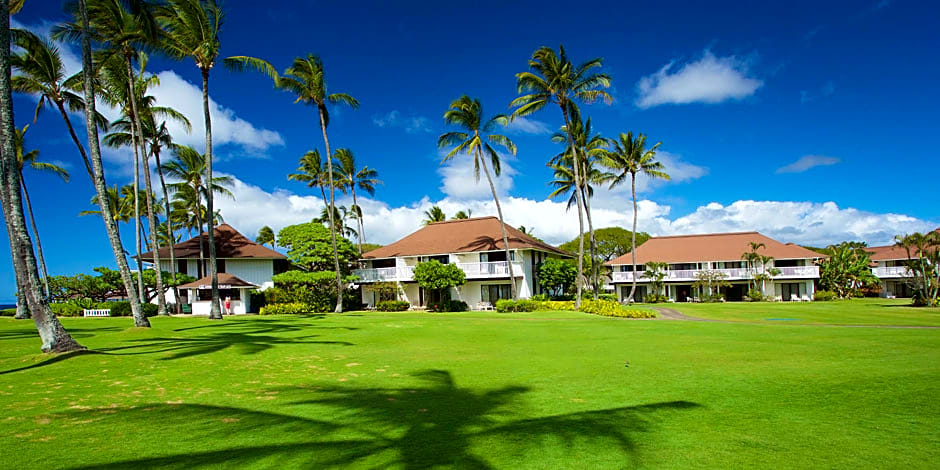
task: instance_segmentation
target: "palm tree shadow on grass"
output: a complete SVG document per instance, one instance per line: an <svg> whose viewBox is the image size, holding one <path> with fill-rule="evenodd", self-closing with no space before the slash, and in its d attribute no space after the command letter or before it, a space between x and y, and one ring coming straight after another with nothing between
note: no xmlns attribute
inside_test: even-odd
<svg viewBox="0 0 940 470"><path fill-rule="evenodd" d="M692 402L676 401L576 412L534 418L518 416L527 387L513 386L484 390L458 387L448 371L433 370L416 373L425 386L399 388L295 387L278 389L284 398L297 398L285 406L285 413L203 405L155 405L121 409L107 418L146 433L148 438L167 443L167 436L154 435L154 422L161 422L160 428L186 433L179 446L195 435L204 440L215 439L217 449L95 464L75 468L169 467L180 468L231 466L344 467L350 466L422 468L441 466L492 468L485 453L497 445L504 465L507 455L530 461L550 451L589 453L614 451L622 455L624 464L637 464L641 456L635 442L659 420L667 419L670 411L691 409L700 406ZM67 415L94 413L95 409Z"/></svg>

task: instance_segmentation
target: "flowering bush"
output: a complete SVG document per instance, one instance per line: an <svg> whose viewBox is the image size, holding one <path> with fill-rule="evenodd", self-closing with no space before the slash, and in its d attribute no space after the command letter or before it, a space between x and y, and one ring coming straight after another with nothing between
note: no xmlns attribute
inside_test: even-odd
<svg viewBox="0 0 940 470"><path fill-rule="evenodd" d="M303 303L294 302L292 303L284 303L267 305L261 308L259 314L263 315L301 314L307 313L312 310L309 306Z"/></svg>
<svg viewBox="0 0 940 470"><path fill-rule="evenodd" d="M656 313L650 310L636 309L629 309L624 307L617 302L606 300L583 300L580 311L586 313L603 316L626 318L656 318Z"/></svg>

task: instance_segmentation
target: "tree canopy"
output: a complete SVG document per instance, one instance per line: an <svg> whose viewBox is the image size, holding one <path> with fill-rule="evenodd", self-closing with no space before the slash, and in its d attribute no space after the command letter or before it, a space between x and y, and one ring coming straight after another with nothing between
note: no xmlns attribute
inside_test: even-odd
<svg viewBox="0 0 940 470"><path fill-rule="evenodd" d="M287 257L293 264L307 271L333 271L334 263L330 235L330 230L319 223L311 222L284 227L277 233L277 245L288 249ZM357 258L357 249L347 238L337 237L336 243L341 269L345 275L349 272L350 266Z"/></svg>

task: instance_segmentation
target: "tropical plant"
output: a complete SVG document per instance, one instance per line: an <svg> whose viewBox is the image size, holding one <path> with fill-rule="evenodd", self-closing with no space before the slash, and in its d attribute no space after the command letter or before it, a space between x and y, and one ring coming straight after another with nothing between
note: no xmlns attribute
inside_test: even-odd
<svg viewBox="0 0 940 470"><path fill-rule="evenodd" d="M441 222L446 220L446 215L443 211L439 206L434 205L430 208L424 211L425 218L422 222L422 225L426 226L432 223Z"/></svg>
<svg viewBox="0 0 940 470"><path fill-rule="evenodd" d="M718 270L703 269L695 272L695 282L693 282L692 287L702 292L702 297L708 300L718 300L722 298L721 293L721 288L726 287L730 287L731 283L727 281L727 274ZM632 302L632 295L630 299Z"/></svg>
<svg viewBox="0 0 940 470"><path fill-rule="evenodd" d="M938 293L940 293L940 232L934 231L926 234L918 233L907 235L899 235L895 237L895 244L904 249L907 254L908 260L907 266L912 275L912 282L915 292L915 305L919 301L925 305L934 307L938 305Z"/></svg>
<svg viewBox="0 0 940 470"><path fill-rule="evenodd" d="M452 219L455 220L463 220L468 219L472 217L472 211L471 209L467 209L465 210L461 210L456 213Z"/></svg>
<svg viewBox="0 0 940 470"><path fill-rule="evenodd" d="M878 280L871 271L871 254L867 249L866 244L858 242L845 242L835 245L831 245L826 249L830 256L820 261L820 284L823 289L834 291L840 298L848 298L861 295L860 291L863 287L876 284Z"/></svg>
<svg viewBox="0 0 940 470"><path fill-rule="evenodd" d="M449 108L444 114L445 123L459 128L462 130L446 132L439 137L438 148L452 148L442 159L442 164L462 152L473 159L475 180L479 183L479 176L481 167L487 179L499 218L506 260L511 259L507 232L502 210L493 180L486 163L488 158L497 178L501 173L501 165L499 155L493 146L501 146L513 155L517 154L515 144L506 136L495 132L498 128L508 124L509 118L505 115L500 114L485 118L480 100L463 95L451 103ZM506 262L509 270L511 296L514 301L518 298L512 263Z"/></svg>
<svg viewBox="0 0 940 470"><path fill-rule="evenodd" d="M287 249L287 258L293 264L307 271L330 271L334 264L334 256L329 241L333 236L328 228L318 222L309 222L285 227L277 233L277 245ZM356 247L346 239L341 237L336 237L338 252L340 260L341 276L349 273L350 267L358 257Z"/></svg>
<svg viewBox="0 0 940 470"><path fill-rule="evenodd" d="M576 269L572 263L556 258L548 258L538 266L538 282L541 288L549 292L554 296L566 295L571 287L575 282L577 275Z"/></svg>
<svg viewBox="0 0 940 470"><path fill-rule="evenodd" d="M437 302L443 302L449 300L449 289L457 287L466 283L466 275L464 271L454 264L443 264L436 260L429 260L417 264L414 269L414 278L420 287L428 291L430 301Z"/></svg>
<svg viewBox="0 0 940 470"><path fill-rule="evenodd" d="M773 261L773 257L763 255L758 251L767 247L763 242L757 242L751 241L749 244L749 251L742 254L741 258L744 262L746 271L748 275L750 290L764 291L765 283L769 278L766 273L767 266Z"/></svg>
<svg viewBox="0 0 940 470"><path fill-rule="evenodd" d="M601 98L609 104L613 100L608 93L597 88L606 88L610 86L610 77L602 73L594 73L592 69L602 66L602 58L592 59L575 66L568 58L563 47L560 46L558 55L552 48L542 46L533 53L528 63L530 70L516 74L517 90L521 95L510 103L510 107L515 107L512 117L520 117L530 115L553 103L558 105L562 112L566 129L572 129L570 115L577 102L592 103ZM577 281L576 308L580 307L582 294L583 258L583 229L579 234L578 267L579 276ZM573 181L578 191L582 191L580 165L576 163L582 158L575 149L571 151L575 161ZM574 140L569 134L569 143L573 144ZM575 200L581 205L582 196Z"/></svg>
<svg viewBox="0 0 940 470"><path fill-rule="evenodd" d="M345 193L347 189L350 191L353 201L350 211L356 218L358 225L357 240L360 253L362 253L362 246L365 241L365 236L362 215L362 210L357 200L356 189L364 191L372 197L375 193L375 185L382 183L378 178L378 171L367 166L358 167L353 152L345 148L340 148L333 154L337 162L336 173L339 178L338 188Z"/></svg>
<svg viewBox="0 0 940 470"><path fill-rule="evenodd" d="M272 229L268 226L263 226L259 231L258 235L255 240L258 243L262 245L269 244L273 247L275 246L276 240L275 234Z"/></svg>
<svg viewBox="0 0 940 470"><path fill-rule="evenodd" d="M351 219L357 219L357 215L342 205L334 207L333 217L329 216L327 207L322 208L320 217L314 219L314 221L323 224L328 228L331 228L331 223L335 224L335 229L339 235L349 238L354 237L358 237L358 232L346 222Z"/></svg>
<svg viewBox="0 0 940 470"><path fill-rule="evenodd" d="M610 148L605 154L603 164L615 172L615 176L610 182L610 187L613 188L624 183L629 175L633 208L633 219L631 245L632 266L634 273L636 270L636 245L637 215L636 178L638 174L651 179L670 179L662 162L656 160L656 151L662 142L658 142L648 149L645 146L647 137L641 133L635 136L631 132L619 134L618 139L610 139ZM637 283L636 277L634 275L628 300L632 302L635 294Z"/></svg>
<svg viewBox="0 0 940 470"><path fill-rule="evenodd" d="M663 280L666 276L666 269L668 268L668 264L664 262L660 262L650 261L645 264L645 268L642 277L649 279L650 281L652 293L655 296L664 296L667 294L664 290L665 285Z"/></svg>
<svg viewBox="0 0 940 470"><path fill-rule="evenodd" d="M28 232L22 204L20 174L17 168L15 145L15 134L10 63L10 3L4 0L0 5L0 44L3 49L0 55L2 71L0 75L0 132L0 201L8 235L16 278L20 286L20 293L24 294L28 309L33 319L42 342L41 350L45 352L64 352L85 349L68 334L49 307L41 291L38 268L31 239Z"/></svg>

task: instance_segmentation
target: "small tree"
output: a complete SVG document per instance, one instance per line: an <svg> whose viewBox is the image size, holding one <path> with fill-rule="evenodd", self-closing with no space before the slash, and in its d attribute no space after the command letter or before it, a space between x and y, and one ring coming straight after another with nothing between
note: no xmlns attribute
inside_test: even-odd
<svg viewBox="0 0 940 470"><path fill-rule="evenodd" d="M311 222L287 226L279 231L277 237L277 244L282 247L287 248L287 257L294 264L308 271L331 271L334 264L331 235L329 229L318 223ZM336 247L340 262L340 269L344 275L348 274L352 263L357 259L358 252L355 246L348 240L341 237L336 237Z"/></svg>
<svg viewBox="0 0 940 470"><path fill-rule="evenodd" d="M548 258L539 265L538 272L538 282L541 287L555 295L566 295L576 279L577 271L575 267L570 263L560 259L554 258Z"/></svg>
<svg viewBox="0 0 940 470"><path fill-rule="evenodd" d="M879 281L873 274L870 267L871 261L871 253L867 251L866 244L858 242L844 242L837 245L830 245L826 250L830 256L820 262L820 283L824 289L833 291L841 298L849 298L860 295L860 289L869 285L875 284Z"/></svg>
<svg viewBox="0 0 940 470"><path fill-rule="evenodd" d="M726 280L727 274L717 270L701 270L696 273L696 280L692 285L693 288L699 289L704 293L703 297L705 297L709 300L718 300L721 296L721 287L730 287L731 283Z"/></svg>
<svg viewBox="0 0 940 470"><path fill-rule="evenodd" d="M432 294L436 301L441 301L450 300L446 297L450 288L459 286L465 284L466 280L465 272L453 264L443 264L436 260L427 261L419 263L414 269L414 278L418 285Z"/></svg>
<svg viewBox="0 0 940 470"><path fill-rule="evenodd" d="M372 289L377 295L377 301L395 300L399 300L400 298L401 289L397 283L393 282L377 282L372 285Z"/></svg>
<svg viewBox="0 0 940 470"><path fill-rule="evenodd" d="M651 261L646 263L642 277L650 279L651 289L656 296L665 296L664 288L665 286L663 280L666 276L666 269L668 268L668 264L664 262L657 262Z"/></svg>

